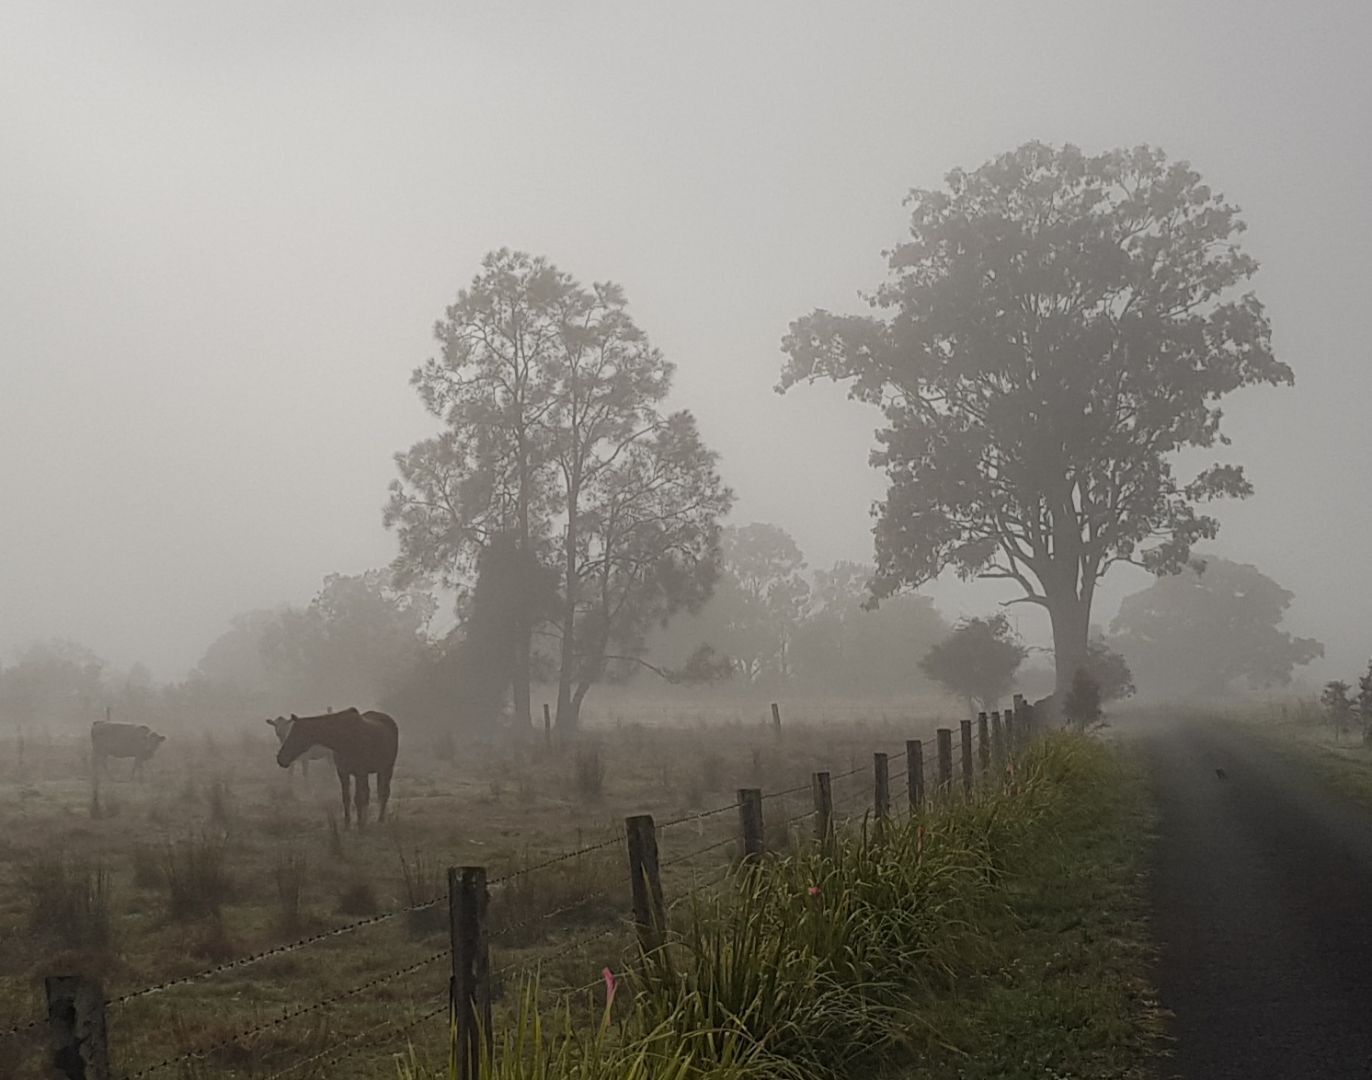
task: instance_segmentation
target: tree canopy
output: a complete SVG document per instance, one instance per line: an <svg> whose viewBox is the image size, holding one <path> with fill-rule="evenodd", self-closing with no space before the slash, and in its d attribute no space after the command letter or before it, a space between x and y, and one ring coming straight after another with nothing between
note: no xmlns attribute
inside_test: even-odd
<svg viewBox="0 0 1372 1080"><path fill-rule="evenodd" d="M1279 628L1294 595L1252 566L1212 557L1201 560L1177 575L1160 578L1148 588L1126 597L1111 625L1111 644L1126 656L1145 694L1170 697L1213 696L1224 693L1239 679L1256 689L1290 684L1293 670L1323 655L1323 645L1314 639L1295 637Z"/></svg>
<svg viewBox="0 0 1372 1080"><path fill-rule="evenodd" d="M1168 574L1184 565L1194 542L1215 536L1218 522L1198 509L1208 499L1249 495L1251 487L1239 465L1215 463L1188 480L1175 476L1172 456L1181 448L1222 446L1220 399L1244 385L1291 383L1291 370L1272 355L1268 319L1255 294L1233 294L1258 268L1236 243L1244 227L1237 210L1187 166L1148 146L1087 156L1075 147L1028 143L970 172L955 168L942 189L911 192L910 237L889 251L890 278L869 299L886 317L843 316L819 310L793 322L782 344L787 357L778 390L819 378L846 382L852 397L881 407L887 420L871 462L888 474L888 493L876 510L877 598L932 580L949 567L963 577L1008 578L1023 590L1019 600L1045 606L1052 620L1059 692L1065 693L1085 657L1091 604L1097 580L1120 561Z"/></svg>
<svg viewBox="0 0 1372 1080"><path fill-rule="evenodd" d="M933 679L953 694L966 700L970 709L992 710L1012 688L1016 671L1029 652L1014 636L1008 618L1003 612L987 618L964 619L948 637L931 648L920 662L920 667Z"/></svg>
<svg viewBox="0 0 1372 1080"><path fill-rule="evenodd" d="M534 636L556 655L559 728L574 728L587 690L619 666L641 662L650 627L708 598L717 572L719 523L734 498L717 473L717 456L703 444L691 413L663 411L674 369L633 321L622 288L609 282L585 286L541 257L503 250L489 254L469 288L462 291L435 330L443 351L414 372L413 381L430 412L444 423L444 431L396 457L401 477L392 484L384 522L398 531L401 549L395 569L403 575L437 574L453 585L467 584L480 553L503 536L553 574L557 596L550 612L529 608L518 612L515 713L526 721Z"/></svg>

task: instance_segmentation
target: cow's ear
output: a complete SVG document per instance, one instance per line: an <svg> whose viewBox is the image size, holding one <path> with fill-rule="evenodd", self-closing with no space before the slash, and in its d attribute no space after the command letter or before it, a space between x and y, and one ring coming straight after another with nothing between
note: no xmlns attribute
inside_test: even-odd
<svg viewBox="0 0 1372 1080"><path fill-rule="evenodd" d="M293 722L297 720L298 720L298 716L296 714L292 713L291 715L291 719Z"/></svg>

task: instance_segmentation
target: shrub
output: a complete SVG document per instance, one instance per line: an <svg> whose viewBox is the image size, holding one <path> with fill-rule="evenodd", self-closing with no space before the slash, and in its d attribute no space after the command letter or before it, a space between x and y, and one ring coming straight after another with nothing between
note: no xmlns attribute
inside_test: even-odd
<svg viewBox="0 0 1372 1080"><path fill-rule="evenodd" d="M231 891L231 884L227 871L227 841L223 838L203 833L166 846L164 851L163 868L168 897L168 913L173 919L182 920L208 915L218 918L223 903Z"/></svg>
<svg viewBox="0 0 1372 1080"><path fill-rule="evenodd" d="M105 948L112 942L110 875L103 866L73 857L49 854L35 857L19 867L19 883L26 896L31 930L49 935L66 948Z"/></svg>
<svg viewBox="0 0 1372 1080"><path fill-rule="evenodd" d="M285 933L295 933L301 925L302 897L308 874L307 858L301 853L290 853L277 856L273 874L278 904L278 928Z"/></svg>
<svg viewBox="0 0 1372 1080"><path fill-rule="evenodd" d="M433 903L445 897L444 869L436 862L425 857L421 850L415 849L412 860L407 860L402 850L398 852L407 904L410 909L405 917L411 933L421 935L436 932L446 927L448 915L446 903Z"/></svg>
<svg viewBox="0 0 1372 1080"><path fill-rule="evenodd" d="M602 755L599 741L593 739L580 742L576 749L574 761L574 783L577 794L583 801L596 802L602 799L606 769Z"/></svg>
<svg viewBox="0 0 1372 1080"><path fill-rule="evenodd" d="M338 910L340 914L355 916L368 916L377 914L380 909L374 887L367 878L357 878L344 888L339 897Z"/></svg>

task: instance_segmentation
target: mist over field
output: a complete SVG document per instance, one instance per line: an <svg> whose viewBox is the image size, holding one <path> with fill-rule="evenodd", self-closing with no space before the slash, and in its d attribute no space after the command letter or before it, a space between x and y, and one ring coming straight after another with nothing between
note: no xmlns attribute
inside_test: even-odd
<svg viewBox="0 0 1372 1080"><path fill-rule="evenodd" d="M1191 165L1242 212L1277 355L1295 370L1294 390L1245 389L1224 404L1233 447L1185 456L1242 461L1256 494L1215 504L1218 555L1257 567L1295 595L1284 628L1326 644L1307 679L1360 668L1368 650L1357 560L1372 517L1355 479L1372 446L1364 414L1363 239L1369 232L1365 5L1328 2L1318 10L1165 4L1134 12L1066 2L1021 9L872 3L858 12L815 5L464 8L421 3L370 12L331 5L17 4L0 13L0 461L0 654L11 660L33 640L71 638L120 668L143 662L158 681L183 679L237 613L310 601L326 577L388 566L397 544L380 520L395 454L434 430L408 378L435 350L430 329L488 251L502 247L542 254L580 280L622 284L634 319L677 370L668 405L691 410L737 500L726 521L775 523L793 536L811 569L872 560L869 507L886 483L865 461L881 416L824 384L775 395L786 324L813 306L859 314L905 224L904 194L1032 139L1099 150L1148 143ZM947 620L989 613L1016 591L1004 582L962 583L950 572L923 589ZM1091 618L1103 626L1148 575L1120 566L1105 579ZM1029 643L1051 643L1041 611L1009 608Z"/></svg>

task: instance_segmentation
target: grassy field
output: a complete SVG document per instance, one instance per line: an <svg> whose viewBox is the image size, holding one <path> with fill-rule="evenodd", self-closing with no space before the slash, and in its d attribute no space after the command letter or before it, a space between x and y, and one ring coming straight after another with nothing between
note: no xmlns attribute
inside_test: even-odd
<svg viewBox="0 0 1372 1080"><path fill-rule="evenodd" d="M668 947L622 970L612 1007L602 985L579 1012L550 1009L532 992L518 1019L499 1027L491 1080L736 1080L783 1077L792 1080L983 1078L1141 1078L1149 1075L1160 1021L1147 985L1140 877L1150 821L1137 768L1094 740L1057 734L1035 745L1003 779L981 785L971 801L957 794L885 829L848 828L828 851L811 844L729 879L727 887L678 914ZM437 1080L449 1072L420 1051L402 1072L406 1080Z"/></svg>
<svg viewBox="0 0 1372 1080"><path fill-rule="evenodd" d="M539 737L464 745L403 737L389 822L361 833L340 832L338 781L320 761L307 779L276 767L274 735L260 720L217 732L173 731L139 781L126 780L129 762L119 760L94 801L86 739L34 733L0 742L0 1030L41 1015L41 976L75 971L97 976L111 999L323 934L311 944L112 1005L109 1024L115 1075L249 1077L350 1075L308 1061L359 1033L384 1027L349 1060L355 1075L389 1075L405 1038L392 1027L439 1005L447 983L446 904L414 912L402 910L442 896L447 865L486 865L493 876L508 875L578 847L603 846L495 887L491 911L497 991L516 985L515 971L539 962L543 995L583 985L624 954L627 877L619 834L624 815L648 811L660 821L686 817L659 839L669 900L715 879L733 855L736 814L690 819L695 812L731 803L740 785L777 791L805 785L814 768L856 773L834 783L837 808L860 815L871 804L871 752L888 750L897 766L904 738L932 738L933 716L912 703L841 707L818 702L787 704L781 739L772 732L765 705L648 706L624 701L592 715L579 747L545 747ZM767 801L768 846L787 850L809 823L785 823L810 808L808 791ZM0 1041L0 1078L35 1075L42 1030ZM416 1053L441 1054L447 1036L442 1019L419 1024L409 1033ZM201 1055L152 1068L191 1049ZM504 993L498 1008L513 1008L513 993Z"/></svg>
<svg viewBox="0 0 1372 1080"><path fill-rule="evenodd" d="M1284 754L1298 758L1319 772L1333 789L1372 805L1372 745L1365 744L1355 724L1353 730L1338 735L1315 702L1295 702L1274 706L1253 706L1223 714L1226 722L1243 724L1250 731Z"/></svg>

